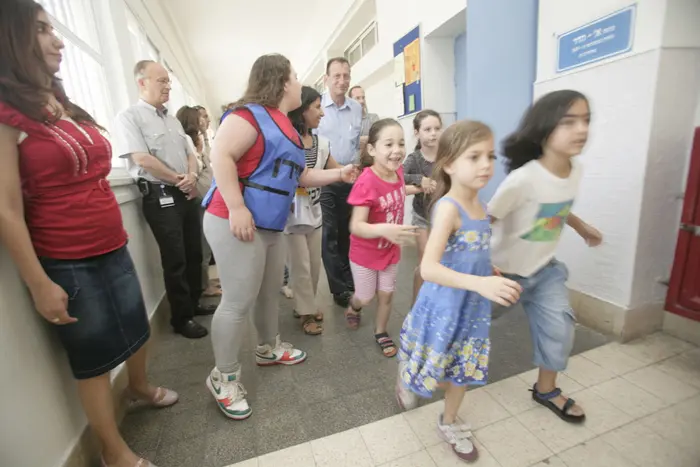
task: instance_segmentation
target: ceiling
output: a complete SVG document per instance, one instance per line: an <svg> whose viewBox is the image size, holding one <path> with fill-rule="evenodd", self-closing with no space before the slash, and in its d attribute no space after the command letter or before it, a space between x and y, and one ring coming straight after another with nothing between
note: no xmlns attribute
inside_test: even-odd
<svg viewBox="0 0 700 467"><path fill-rule="evenodd" d="M333 6L334 2L319 0L259 0L251 3L240 0L200 0L195 8L192 0L165 0L160 3L168 9L177 27L182 33L182 42L188 51L206 88L209 104L216 107L239 98L244 90L249 71L255 59L262 54L276 52L288 57L300 75L317 56L330 32L321 29L328 29L328 25L320 21ZM322 24L325 28L313 27Z"/></svg>

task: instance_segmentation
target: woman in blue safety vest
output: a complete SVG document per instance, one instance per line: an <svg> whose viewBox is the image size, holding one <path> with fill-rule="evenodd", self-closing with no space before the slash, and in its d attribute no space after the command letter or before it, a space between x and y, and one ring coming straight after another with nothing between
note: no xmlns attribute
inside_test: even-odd
<svg viewBox="0 0 700 467"><path fill-rule="evenodd" d="M216 365L205 381L222 412L231 419L246 419L252 412L245 398L246 393L240 381L241 367L238 357L247 333L248 313L254 309L254 319L258 336L256 361L259 366L299 364L306 359L306 353L280 340L278 329L279 292L283 278L285 257L283 233L297 186L317 187L340 181L352 184L359 171L352 165L326 170L309 169L305 167L305 156L302 143L287 114L301 105L301 86L288 59L278 53L258 57L252 68L246 93L225 116L215 138L211 156L216 182L205 196L203 204L207 207L203 225L204 232L216 259L223 292L222 300L213 318L211 333Z"/></svg>

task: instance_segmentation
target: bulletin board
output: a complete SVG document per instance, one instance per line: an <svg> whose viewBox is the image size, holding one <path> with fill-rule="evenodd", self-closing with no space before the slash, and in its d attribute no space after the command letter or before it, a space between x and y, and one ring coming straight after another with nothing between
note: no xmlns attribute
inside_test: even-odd
<svg viewBox="0 0 700 467"><path fill-rule="evenodd" d="M404 36L393 45L394 65L394 70L395 114L399 117L417 112L422 109L421 64L420 25L418 26Z"/></svg>

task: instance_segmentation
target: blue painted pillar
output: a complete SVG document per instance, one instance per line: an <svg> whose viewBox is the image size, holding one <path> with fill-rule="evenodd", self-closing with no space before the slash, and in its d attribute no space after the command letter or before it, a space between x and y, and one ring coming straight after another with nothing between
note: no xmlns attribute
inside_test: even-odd
<svg viewBox="0 0 700 467"><path fill-rule="evenodd" d="M532 102L534 82L536 78L537 48L538 0L468 0L466 12L466 118L482 121L490 126L494 132L497 149L499 154L501 141L515 129L524 111ZM502 161L497 164L495 176L481 194L482 201L488 201L506 174Z"/></svg>

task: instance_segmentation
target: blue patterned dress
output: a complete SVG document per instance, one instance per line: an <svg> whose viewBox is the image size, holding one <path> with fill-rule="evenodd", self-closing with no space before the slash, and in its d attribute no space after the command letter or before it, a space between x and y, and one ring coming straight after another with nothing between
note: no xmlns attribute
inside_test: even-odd
<svg viewBox="0 0 700 467"><path fill-rule="evenodd" d="M406 318L401 331L399 357L402 361L400 378L408 389L422 397L430 397L440 382L447 381L456 385L484 385L487 380L490 345L489 332L491 320L491 302L474 292L446 287L426 281L421 288L413 308ZM491 232L489 219L472 220L457 202L450 198L443 198L438 203L451 202L457 206L461 219L461 228L449 237L441 264L455 271L478 276L489 276L493 274L489 247Z"/></svg>

